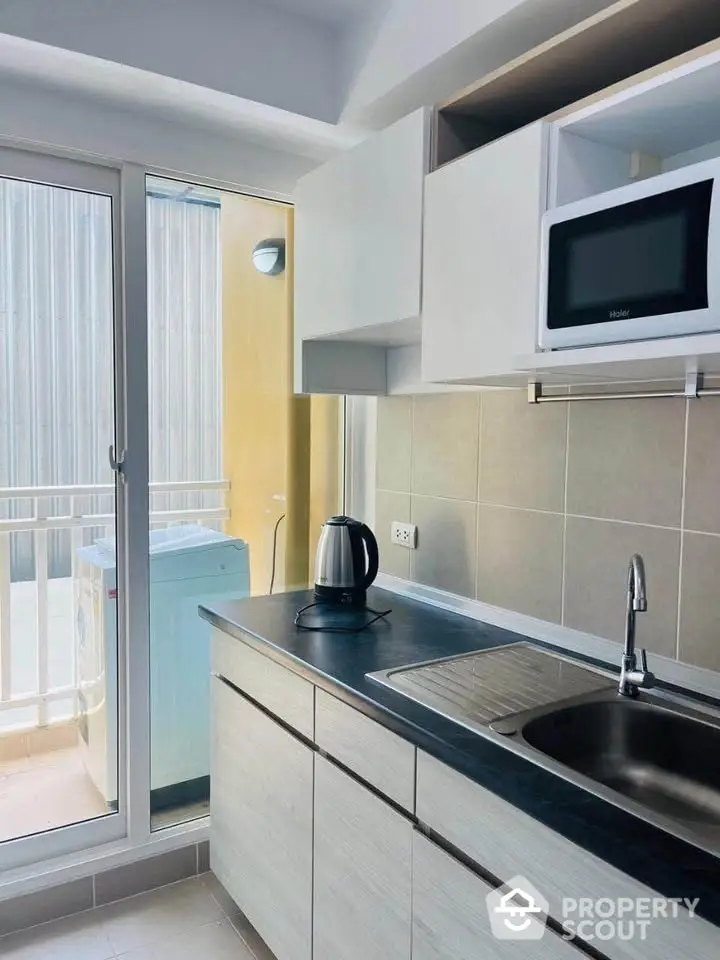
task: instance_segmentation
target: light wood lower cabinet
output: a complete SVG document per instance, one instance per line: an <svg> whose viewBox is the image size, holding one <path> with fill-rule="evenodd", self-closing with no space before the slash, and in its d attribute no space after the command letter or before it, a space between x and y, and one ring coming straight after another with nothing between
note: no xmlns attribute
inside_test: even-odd
<svg viewBox="0 0 720 960"><path fill-rule="evenodd" d="M410 960L411 940L412 824L377 796L318 754L316 758L315 791L314 960Z"/></svg>
<svg viewBox="0 0 720 960"><path fill-rule="evenodd" d="M213 680L213 739L211 781L211 864L213 871L279 960L311 960L312 920L313 750L215 676Z"/></svg>
<svg viewBox="0 0 720 960"><path fill-rule="evenodd" d="M486 897L493 889L478 876L418 832L413 836L413 960L584 960L586 956L547 928L542 939L534 941L499 940L493 935L486 906Z"/></svg>

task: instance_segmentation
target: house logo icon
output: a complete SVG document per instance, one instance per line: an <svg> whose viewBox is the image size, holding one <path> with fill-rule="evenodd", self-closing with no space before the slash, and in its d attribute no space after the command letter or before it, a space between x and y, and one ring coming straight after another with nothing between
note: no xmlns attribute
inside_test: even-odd
<svg viewBox="0 0 720 960"><path fill-rule="evenodd" d="M549 906L548 902L528 880L521 876L516 876L506 884L487 895L486 902L493 936L499 940L539 940L544 936Z"/></svg>

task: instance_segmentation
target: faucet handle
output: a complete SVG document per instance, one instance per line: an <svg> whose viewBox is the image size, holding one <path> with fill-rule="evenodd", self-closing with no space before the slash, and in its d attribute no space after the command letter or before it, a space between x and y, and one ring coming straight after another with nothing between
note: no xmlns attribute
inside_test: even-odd
<svg viewBox="0 0 720 960"><path fill-rule="evenodd" d="M640 664L642 672L647 673L649 672L648 667L647 652L645 648L641 648L639 651Z"/></svg>

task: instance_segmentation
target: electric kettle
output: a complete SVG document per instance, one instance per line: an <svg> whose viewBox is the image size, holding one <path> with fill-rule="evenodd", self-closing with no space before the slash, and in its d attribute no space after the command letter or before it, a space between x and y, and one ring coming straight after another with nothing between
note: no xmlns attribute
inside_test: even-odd
<svg viewBox="0 0 720 960"><path fill-rule="evenodd" d="M330 517L322 528L317 550L315 572L315 595L317 600L326 603L340 603L360 607L365 605L367 588L373 583L378 572L379 556L377 540L368 526L361 522L346 516Z"/></svg>

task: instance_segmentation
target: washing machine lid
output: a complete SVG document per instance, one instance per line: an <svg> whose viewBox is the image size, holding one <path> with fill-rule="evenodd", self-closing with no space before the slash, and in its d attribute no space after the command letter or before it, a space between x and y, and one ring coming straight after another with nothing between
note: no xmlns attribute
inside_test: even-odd
<svg viewBox="0 0 720 960"><path fill-rule="evenodd" d="M240 545L244 542L198 524L185 524L163 529L149 531L149 550L150 556L173 553L211 544L234 541ZM110 537L96 539L95 543L99 549L113 556L115 555L115 537Z"/></svg>

